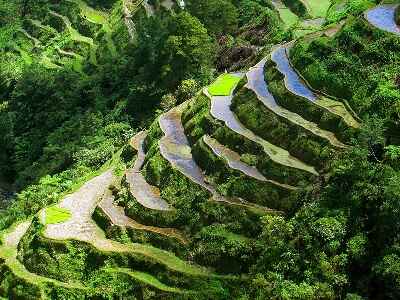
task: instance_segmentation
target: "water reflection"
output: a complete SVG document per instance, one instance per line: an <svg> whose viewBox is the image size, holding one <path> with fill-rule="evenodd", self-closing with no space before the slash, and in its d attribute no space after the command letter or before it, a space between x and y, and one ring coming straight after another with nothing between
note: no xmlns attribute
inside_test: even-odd
<svg viewBox="0 0 400 300"><path fill-rule="evenodd" d="M287 47L283 46L279 46L276 50L272 52L271 59L277 64L277 68L285 77L285 84L288 90L294 94L308 99L313 102L317 100L316 95L310 90L291 66L288 58L287 51Z"/></svg>
<svg viewBox="0 0 400 300"><path fill-rule="evenodd" d="M400 28L395 22L395 11L398 5L380 5L370 10L365 13L365 18L374 26L382 30L383 30L400 35Z"/></svg>

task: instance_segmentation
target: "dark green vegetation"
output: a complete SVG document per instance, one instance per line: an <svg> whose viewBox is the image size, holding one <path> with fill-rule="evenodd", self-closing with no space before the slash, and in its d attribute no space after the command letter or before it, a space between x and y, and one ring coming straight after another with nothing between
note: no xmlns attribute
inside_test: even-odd
<svg viewBox="0 0 400 300"><path fill-rule="evenodd" d="M283 0L283 2L292 12L301 17L305 17L303 18L309 17L309 13L307 10L307 8L303 0Z"/></svg>
<svg viewBox="0 0 400 300"><path fill-rule="evenodd" d="M241 122L258 135L269 141L286 149L294 156L305 162L317 167L319 169L326 164L326 160L333 153L328 141L320 137L316 136L304 129L292 123L288 120L282 117L278 116L272 111L267 108L255 97L254 93L248 90L242 90L234 98L232 108Z"/></svg>
<svg viewBox="0 0 400 300"><path fill-rule="evenodd" d="M173 1L172 12L165 1L148 1L154 14L148 16L140 1L106 1L0 0L0 210L0 299L218 299L400 299L400 163L400 36L375 29L363 17L363 11L379 2L366 0L333 1L325 22L334 25L343 20L344 26L334 36L318 35L299 38L290 51L290 60L312 88L348 103L360 118L361 128L350 128L342 118L289 91L270 57L271 47L298 34L284 24L271 2L266 0L188 0L184 11ZM234 89L231 108L238 120L258 138L250 140L211 114L211 99L201 92L225 70L245 72L265 56L267 61L263 74L278 105L332 133L348 147L337 150L324 138L267 108L248 87L245 76ZM94 207L92 218L99 227L97 235L109 243L102 249L80 239L62 240L46 238L47 223L66 223L76 213L54 205L80 189L84 182L113 168L113 184L102 187L112 196L133 226L116 225L100 207ZM159 115L186 101L181 119L190 147L177 149L176 155L186 160L190 152L205 175L206 183L231 202L218 202L210 192L180 172L164 155L159 146L164 133L158 121ZM141 172L146 180L173 209L169 211L157 211L142 206L132 194L124 173L140 156L129 144L130 138L143 129L147 130L144 148L146 155ZM205 134L231 150L243 163L256 168L265 180L258 179L230 166L228 161L214 152L204 140ZM287 150L291 157L315 168L319 175L284 164L265 151L260 138L274 145L278 155ZM320 16L322 1L284 1L304 21L311 13ZM131 10L132 23L127 22L124 7ZM255 205L276 210L270 213L257 209ZM132 39L126 24L134 24ZM86 198L73 209L85 207ZM118 251L131 247L137 251Z"/></svg>
<svg viewBox="0 0 400 300"><path fill-rule="evenodd" d="M399 5L396 10L395 15L395 19L397 24L400 25L400 5Z"/></svg>

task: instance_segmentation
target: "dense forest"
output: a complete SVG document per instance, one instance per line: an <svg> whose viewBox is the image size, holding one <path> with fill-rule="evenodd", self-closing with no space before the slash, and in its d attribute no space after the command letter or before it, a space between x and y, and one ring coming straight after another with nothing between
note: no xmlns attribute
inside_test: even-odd
<svg viewBox="0 0 400 300"><path fill-rule="evenodd" d="M400 299L400 1L385 0L0 0L0 299L347 299Z"/></svg>

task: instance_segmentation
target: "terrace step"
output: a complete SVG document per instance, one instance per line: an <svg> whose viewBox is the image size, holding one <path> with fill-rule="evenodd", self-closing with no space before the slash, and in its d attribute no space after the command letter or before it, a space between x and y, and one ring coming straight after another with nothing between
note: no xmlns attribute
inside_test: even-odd
<svg viewBox="0 0 400 300"><path fill-rule="evenodd" d="M0 238L2 242L0 248L0 259L3 259L5 264L15 276L35 286L38 286L41 292L43 292L43 284L51 284L59 287L73 289L86 289L83 285L75 282L67 283L63 282L53 279L38 275L27 270L23 264L19 261L17 257L18 253L18 246L22 238L26 233L31 225L31 221L25 221L15 225L9 230L2 233L1 234Z"/></svg>
<svg viewBox="0 0 400 300"><path fill-rule="evenodd" d="M141 173L141 171L145 158L145 154L143 145L144 141L148 134L144 131L139 133L131 139L130 144L137 152L137 158L134 164L133 168L128 169L126 172L126 180L129 186L131 194L134 196L138 203L147 208L154 210L165 211L170 211L174 209L164 200L160 196L160 192L158 188L149 184Z"/></svg>
<svg viewBox="0 0 400 300"><path fill-rule="evenodd" d="M206 96L210 98L211 102L211 115L215 118L225 123L228 128L250 140L262 146L266 154L275 162L282 165L302 170L317 176L318 172L311 166L290 155L288 151L270 143L255 134L241 123L230 108L233 96L211 96L205 88L203 91Z"/></svg>
<svg viewBox="0 0 400 300"><path fill-rule="evenodd" d="M176 229L172 228L164 228L151 226L147 226L139 223L132 219L126 216L124 209L114 203L114 197L112 194L111 190L108 190L103 197L98 206L108 217L113 225L151 232L166 236L171 237L177 240L183 244L187 244L188 240L183 236L183 234Z"/></svg>
<svg viewBox="0 0 400 300"><path fill-rule="evenodd" d="M63 199L58 206L71 212L71 218L61 223L51 224L46 224L43 233L44 237L59 241L76 240L90 244L99 251L118 253L137 254L142 255L163 265L172 270L182 273L198 276L211 276L210 272L204 268L190 264L178 258L172 253L152 246L135 243L127 244L123 244L106 238L104 233L96 224L91 217L100 200L104 195L113 181L114 177L111 170L109 170L85 183L79 190Z"/></svg>
<svg viewBox="0 0 400 300"><path fill-rule="evenodd" d="M365 19L373 26L381 30L393 33L400 36L400 26L396 24L395 19L395 12L399 4L383 4L375 7L371 9L364 13Z"/></svg>
<svg viewBox="0 0 400 300"><path fill-rule="evenodd" d="M278 11L280 18L285 25L286 28L288 28L297 23L298 21L299 17L295 14L287 7L283 4L282 0L273 0L271 1L276 10Z"/></svg>
<svg viewBox="0 0 400 300"><path fill-rule="evenodd" d="M142 272L138 271L133 271L129 269L123 268L111 268L107 269L104 269L104 271L112 273L118 273L125 274L145 284L153 287L159 290L170 293L179 293L177 294L185 293L189 293L189 291L187 291L177 288L168 286L160 281L155 277L147 273Z"/></svg>
<svg viewBox="0 0 400 300"><path fill-rule="evenodd" d="M328 11L331 5L331 1L329 0L300 0L306 7L308 11L311 15L313 18L322 17L320 18L325 18Z"/></svg>
<svg viewBox="0 0 400 300"><path fill-rule="evenodd" d="M186 102L172 109L168 112L162 115L159 120L159 124L165 136L161 138L159 142L160 153L172 166L193 182L208 190L212 195L211 201L226 203L232 205L244 207L270 213L281 213L281 212L255 204L251 203L239 198L225 197L219 194L213 186L208 183L203 172L196 163L192 155L190 145L184 132L184 129L181 122L181 115L188 102Z"/></svg>
<svg viewBox="0 0 400 300"><path fill-rule="evenodd" d="M268 182L281 188L289 190L297 190L297 188L289 185L283 184L273 180L268 179L263 175L254 167L247 164L242 161L240 155L234 151L228 148L221 144L216 140L206 135L207 136L203 136L203 140L206 145L212 150L214 154L223 159L227 162L230 168L237 170L252 178L259 180L259 181Z"/></svg>
<svg viewBox="0 0 400 300"><path fill-rule="evenodd" d="M45 31L53 33L55 35L59 34L57 33L59 32L52 27L47 25L43 25L41 21L39 20L32 19L28 19L31 23L33 25L38 28L45 30Z"/></svg>
<svg viewBox="0 0 400 300"><path fill-rule="evenodd" d="M18 31L24 34L24 36L25 36L33 42L35 48L38 48L42 46L42 45L41 41L34 37L24 29L19 29Z"/></svg>
<svg viewBox="0 0 400 300"><path fill-rule="evenodd" d="M77 31L77 30L73 28L72 24L68 17L60 14L54 11L50 10L49 13L54 16L62 19L69 33L72 40L74 41L88 44L90 48L90 62L95 65L97 65L97 60L96 56L97 46L92 38L84 36Z"/></svg>
<svg viewBox="0 0 400 300"><path fill-rule="evenodd" d="M84 58L80 55L74 52L70 51L66 51L58 47L57 46L57 50L60 54L72 57L80 60Z"/></svg>
<svg viewBox="0 0 400 300"><path fill-rule="evenodd" d="M269 92L267 84L264 78L264 68L266 59L264 59L255 66L251 68L247 74L248 82L245 87L251 90L256 94L258 99L270 110L276 114L305 129L315 135L327 140L332 146L339 148L346 148L346 146L337 139L334 133L321 129L317 124L309 121L305 119L299 115L288 110L278 105L273 95Z"/></svg>
<svg viewBox="0 0 400 300"><path fill-rule="evenodd" d="M281 45L277 47L271 53L271 59L276 65L279 72L284 75L285 79L284 78L285 87L293 94L304 98L327 111L342 118L347 125L354 128L359 128L360 124L355 120L352 114L348 111L343 103L324 96L318 95L312 91L297 73L291 64L288 56L288 52L292 44ZM260 68L266 62L258 64Z"/></svg>
<svg viewBox="0 0 400 300"><path fill-rule="evenodd" d="M107 42L107 46L112 56L117 56L117 50L115 45L112 39L112 31L111 26L108 20L110 16L106 13L102 11L97 10L91 7L81 0L66 0L69 2L76 4L79 8L81 12L81 16L93 24L97 24L102 26L102 29L105 33L105 37Z"/></svg>

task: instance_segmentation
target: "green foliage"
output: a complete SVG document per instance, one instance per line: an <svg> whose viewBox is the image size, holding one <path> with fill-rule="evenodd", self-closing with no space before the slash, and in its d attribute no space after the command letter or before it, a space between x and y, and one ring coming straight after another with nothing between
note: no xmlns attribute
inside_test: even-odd
<svg viewBox="0 0 400 300"><path fill-rule="evenodd" d="M353 15L355 16L360 14L364 12L368 9L372 7L378 1L370 0L349 0L351 1L347 1L344 3L339 2L341 1L337 1L336 7L335 5L328 11L327 18L327 22L331 23L335 23L338 22L343 19L349 15Z"/></svg>
<svg viewBox="0 0 400 300"><path fill-rule="evenodd" d="M138 29L138 46L136 50L137 63L137 67L141 69L141 75L142 79L146 80L146 85L150 87L157 86L156 91L150 92L150 96L165 89L169 91L174 91L182 81L188 79L195 79L202 83L209 78L209 69L212 65L214 56L213 52L215 46L203 25L200 21L186 12L181 12L175 15L167 15L162 18L160 17L146 19ZM148 93L143 93L144 97L148 98Z"/></svg>
<svg viewBox="0 0 400 300"><path fill-rule="evenodd" d="M310 17L309 13L305 4L303 0L283 0L283 3L288 7L289 7L292 12L293 12L297 15L303 18L306 18Z"/></svg>
<svg viewBox="0 0 400 300"><path fill-rule="evenodd" d="M252 44L261 45L267 44L270 45L281 40L284 33L283 25L278 13L276 11L270 1L241 0L238 7L239 11L239 23L242 33L240 37L248 41Z"/></svg>
<svg viewBox="0 0 400 300"><path fill-rule="evenodd" d="M349 256L354 259L356 260L361 258L365 255L367 250L366 246L368 243L367 236L366 238L365 234L362 233L355 236L349 240L347 244Z"/></svg>
<svg viewBox="0 0 400 300"><path fill-rule="evenodd" d="M160 105L161 109L166 112L170 110L171 109L176 106L177 102L177 101L176 97L172 94L166 94L161 98Z"/></svg>
<svg viewBox="0 0 400 300"><path fill-rule="evenodd" d="M65 209L56 206L52 206L48 208L44 211L45 217L45 222L46 224L50 224L61 223L66 221L71 217L71 213L69 210Z"/></svg>
<svg viewBox="0 0 400 300"><path fill-rule="evenodd" d="M126 143L136 132L149 127L145 146L147 153L143 173L147 181L160 189L162 197L176 209L170 212L155 212L140 205L132 196L125 182L113 192L117 203L136 221L147 225L177 228L191 237L188 245L182 245L170 238L140 230L115 227L97 208L93 217L104 230L106 237L124 243L137 243L160 248L176 253L180 258L214 268L216 272L235 276L206 278L174 272L155 262L138 255L99 252L87 244L75 241L56 242L42 237L43 226L34 218L33 225L18 246L18 259L29 271L66 282L79 281L89 288L84 291L47 285L42 289L20 279L0 260L0 298L15 299L135 299L398 299L400 295L399 238L399 185L400 45L398 37L375 29L362 18L361 13L378 2L369 0L334 1L325 22L334 24L347 18L344 28L332 39L325 36L297 40L290 54L292 62L313 87L348 101L362 119L360 134L356 136L346 132L341 121L286 91L278 74L267 64L266 77L271 91L280 105L352 141L352 147L339 153L333 152L327 143L269 111L254 96L244 90L245 78L239 83L232 108L243 123L261 137L286 149L299 158L320 167L321 175L317 180L302 172L276 163L267 156L260 145L237 134L210 116L210 99L196 93L213 79L215 70L244 70L254 63L261 48L266 54L272 45L291 39L291 31L286 32L281 19L289 26L300 20L287 9L276 10L269 0L216 0L186 1L187 9L170 12L160 8L160 1L149 1L155 8L154 16L147 18L141 8L132 16L136 29L135 39L130 40L122 15L121 1L88 0L77 5L67 1L0 1L0 180L16 184L18 194L8 209L0 211L0 229L6 229L19 220L30 218L46 206L47 222L65 221L70 214L52 205L83 184L104 166L116 168L120 177L134 159L134 152ZM210 193L187 178L164 159L160 152L158 143L163 134L155 118L162 110L167 110L194 97L181 118L196 160L219 193L285 211L285 216L259 215L250 210L211 201ZM206 133L240 155L241 160L256 168L268 178L303 187L292 194L269 183L257 181L231 169L201 141ZM311 15L323 15L327 1L309 1ZM306 6L300 0L285 2L302 17L307 16ZM55 10L71 21L69 30L60 18L48 14L49 9ZM222 82L223 94L230 92L233 82ZM178 290L194 290L197 294L167 294ZM91 48L82 39L98 46Z"/></svg>
<svg viewBox="0 0 400 300"><path fill-rule="evenodd" d="M222 272L246 272L246 271L253 256L257 255L258 251L254 246L254 242L249 240L243 236L235 234L227 230L226 226L219 224L204 227L195 237L198 248L195 254L196 260L202 262L206 265L214 266L218 266Z"/></svg>
<svg viewBox="0 0 400 300"><path fill-rule="evenodd" d="M7 228L13 223L18 220L22 220L36 213L42 208L55 203L67 192L87 179L87 175L92 171L86 167L81 166L74 169L65 171L59 174L51 176L49 175L42 178L37 184L29 186L18 195L16 200L8 209L6 213L2 215L0 222L0 228L3 229Z"/></svg>
<svg viewBox="0 0 400 300"><path fill-rule="evenodd" d="M262 102L258 100L256 95L252 92L245 89L238 92L233 100L232 107L239 119L245 126L263 138L288 150L294 156L305 162L320 168L330 158L332 151L327 141L315 135L311 134L306 130L300 126L294 125L291 121L277 115L267 108Z"/></svg>
<svg viewBox="0 0 400 300"><path fill-rule="evenodd" d="M256 167L264 175L269 178L277 181L294 185L298 185L303 180L307 178L310 179L310 176L304 172L293 168L287 167L273 161L264 151L261 145L246 138L236 133L220 122L216 121L209 113L211 104L209 99L204 95L199 95L189 106L186 112L183 113L182 120L186 135L193 146L205 133L224 145L240 154L251 165Z"/></svg>
<svg viewBox="0 0 400 300"><path fill-rule="evenodd" d="M392 145L388 145L390 146L385 147L385 154L384 156L386 161L394 168L398 170L400 166L399 164L400 154L400 146Z"/></svg>
<svg viewBox="0 0 400 300"><path fill-rule="evenodd" d="M268 88L271 93L278 104L283 107L292 112L294 112L301 116L305 119L319 125L317 126L320 128L332 132L343 142L349 143L351 138L356 134L355 130L347 125L340 116L335 115L329 112L325 109L311 102L307 99L293 94L286 88L282 74L276 69L274 64L272 61L268 61L264 71L265 78L268 83Z"/></svg>
<svg viewBox="0 0 400 300"><path fill-rule="evenodd" d="M33 300L34 299L38 299L40 296L40 290L32 284L28 283L14 275L11 270L7 267L3 265L0 266L0 271L2 275L0 296L4 299L8 299L17 298Z"/></svg>
<svg viewBox="0 0 400 300"><path fill-rule="evenodd" d="M240 77L229 74L224 74L219 77L218 77L216 81L208 87L208 89L209 93L213 96L229 96L232 92L233 90L241 79Z"/></svg>
<svg viewBox="0 0 400 300"><path fill-rule="evenodd" d="M223 159L216 156L201 139L196 144L192 146L192 153L196 161L203 171L204 170L210 181L217 186L217 190L223 195L230 197L238 197L254 203L274 209L282 210L286 211L291 209L293 205L292 200L296 197L289 195L293 192L269 182L263 182L245 175L238 171L231 169ZM268 198L264 196L268 194ZM245 156L241 159L244 160Z"/></svg>
<svg viewBox="0 0 400 300"><path fill-rule="evenodd" d="M189 79L182 81L182 82L178 87L176 91L176 97L178 101L178 104L182 103L185 101L190 99L195 96L195 95L200 88L200 87L197 82L193 79Z"/></svg>
<svg viewBox="0 0 400 300"><path fill-rule="evenodd" d="M338 35L332 39L322 37L306 43L298 43L291 52L293 62L310 83L314 87L337 97L348 99L350 104L361 116L373 112L380 117L397 115L397 105L399 94L394 84L398 68L398 53L399 43L398 38L386 33L374 29L361 19L355 19L350 21Z"/></svg>
<svg viewBox="0 0 400 300"><path fill-rule="evenodd" d="M400 296L399 292L400 282L400 266L399 261L400 257L399 257L398 253L386 254L377 265L374 270L377 276L381 277L384 284L383 288L385 288L386 292L385 294L391 299L394 299Z"/></svg>
<svg viewBox="0 0 400 300"><path fill-rule="evenodd" d="M191 0L187 2L187 7L190 12L195 16L204 24L209 31L217 35L229 33L233 33L236 28L237 30L238 18L238 10L233 4L231 0Z"/></svg>
<svg viewBox="0 0 400 300"><path fill-rule="evenodd" d="M8 102L4 102L0 104L0 143L3 148L0 154L0 177L8 178L12 177L13 168L8 159L12 156L12 152L14 144L13 121L13 115L9 112L8 107Z"/></svg>

